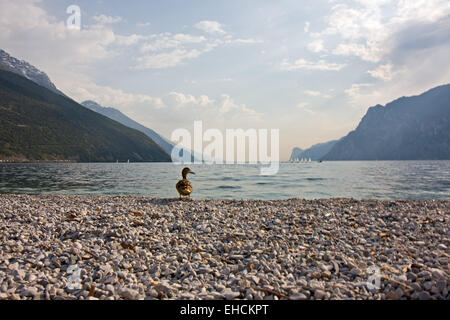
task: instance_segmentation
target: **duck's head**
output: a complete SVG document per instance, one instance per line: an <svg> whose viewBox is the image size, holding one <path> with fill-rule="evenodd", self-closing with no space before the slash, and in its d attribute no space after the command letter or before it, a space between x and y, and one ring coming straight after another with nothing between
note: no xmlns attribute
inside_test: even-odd
<svg viewBox="0 0 450 320"><path fill-rule="evenodd" d="M183 179L186 179L186 175L189 173L191 174L195 174L190 168L186 167L182 170L182 173Z"/></svg>

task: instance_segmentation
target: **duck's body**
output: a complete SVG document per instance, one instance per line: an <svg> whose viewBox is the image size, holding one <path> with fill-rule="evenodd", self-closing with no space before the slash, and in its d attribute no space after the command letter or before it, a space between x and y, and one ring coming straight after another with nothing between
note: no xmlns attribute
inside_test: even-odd
<svg viewBox="0 0 450 320"><path fill-rule="evenodd" d="M180 196L180 199L182 199L182 196L186 196L190 197L190 195L193 191L194 189L191 182L186 178L187 174L189 173L196 174L193 172L188 168L184 168L182 171L182 175L183 179L179 181L176 185L176 188Z"/></svg>

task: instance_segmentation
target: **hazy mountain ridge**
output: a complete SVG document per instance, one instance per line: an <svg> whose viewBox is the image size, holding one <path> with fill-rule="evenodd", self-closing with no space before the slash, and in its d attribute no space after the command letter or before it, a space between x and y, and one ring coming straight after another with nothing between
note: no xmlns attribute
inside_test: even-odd
<svg viewBox="0 0 450 320"><path fill-rule="evenodd" d="M294 147L291 154L289 161L293 161L300 160L301 158L301 153L304 151L300 148L296 147Z"/></svg>
<svg viewBox="0 0 450 320"><path fill-rule="evenodd" d="M64 160L101 162L122 161L170 161L170 156L156 143L141 132L127 127L80 105L71 99L56 93L12 72L0 70L0 157L12 159L35 160Z"/></svg>
<svg viewBox="0 0 450 320"><path fill-rule="evenodd" d="M164 151L170 155L174 146L173 144L168 141L168 140L161 136L153 130L144 126L130 118L118 110L114 108L110 107L104 107L93 101L88 100L81 103L81 105L91 110L101 114L122 124L142 132L148 136L159 145L163 148Z"/></svg>
<svg viewBox="0 0 450 320"><path fill-rule="evenodd" d="M175 146L175 144L163 137L153 130L149 128L144 126L132 119L127 116L120 111L114 108L110 107L106 107L102 106L94 101L87 100L80 104L91 110L101 114L120 123L129 127L137 130L145 134L162 147L163 150L171 156L172 151ZM183 152L187 152L189 158L191 158L194 162L193 154L195 157L195 159L201 159L200 153L185 151L183 148Z"/></svg>
<svg viewBox="0 0 450 320"><path fill-rule="evenodd" d="M303 150L299 148L294 148L291 155L290 160L290 161L294 161L304 159L310 159L313 161L317 161L321 159L326 155L339 140L332 140L332 141L321 143L316 144L307 149Z"/></svg>
<svg viewBox="0 0 450 320"><path fill-rule="evenodd" d="M403 97L383 106L379 105L369 108L356 129L343 138L324 156L322 160L429 160L450 159L450 85L446 84L432 89L418 96Z"/></svg>

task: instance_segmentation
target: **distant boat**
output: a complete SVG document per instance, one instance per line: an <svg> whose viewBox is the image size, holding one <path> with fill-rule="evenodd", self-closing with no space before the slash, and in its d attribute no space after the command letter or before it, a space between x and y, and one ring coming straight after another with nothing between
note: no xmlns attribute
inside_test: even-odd
<svg viewBox="0 0 450 320"><path fill-rule="evenodd" d="M129 158L127 161L128 165L130 162Z"/></svg>

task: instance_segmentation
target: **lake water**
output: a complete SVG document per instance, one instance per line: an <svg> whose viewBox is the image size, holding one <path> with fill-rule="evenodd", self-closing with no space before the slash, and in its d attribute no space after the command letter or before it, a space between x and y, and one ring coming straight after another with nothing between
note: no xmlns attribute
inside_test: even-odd
<svg viewBox="0 0 450 320"><path fill-rule="evenodd" d="M358 199L450 199L450 161L350 161L342 162L280 163L279 173L273 176L259 176L260 165L239 164L233 165L189 165L196 174L188 176L194 186L193 198L204 199L230 198L235 199L283 199L296 197L310 199L337 197L351 197ZM53 163L51 164L0 164L0 193L53 194L106 195L142 195L152 197L170 198L179 197L174 186L181 177L181 166L170 163L110 163L106 164L94 163L79 164L75 163Z"/></svg>

